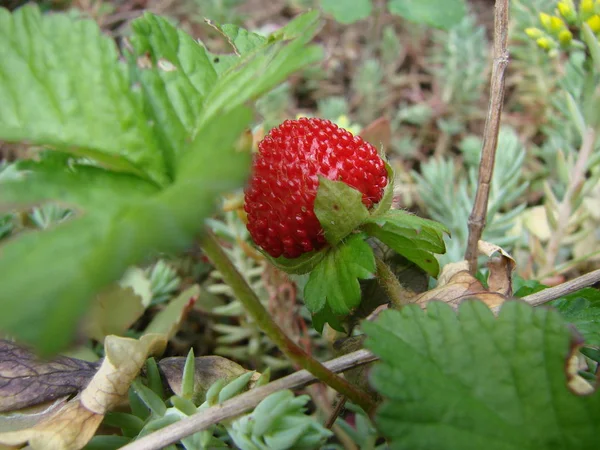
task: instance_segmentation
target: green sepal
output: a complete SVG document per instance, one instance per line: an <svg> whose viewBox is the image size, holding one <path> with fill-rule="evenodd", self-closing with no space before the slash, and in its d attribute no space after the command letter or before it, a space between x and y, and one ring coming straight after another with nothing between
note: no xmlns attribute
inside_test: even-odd
<svg viewBox="0 0 600 450"><path fill-rule="evenodd" d="M340 181L333 181L319 175L319 184L314 204L314 212L324 230L325 237L328 243L334 246L359 226L369 217L369 213L362 201L362 194L357 190Z"/></svg>
<svg viewBox="0 0 600 450"><path fill-rule="evenodd" d="M328 248L323 249L306 253L298 257L299 258L290 259L283 257L274 258L259 248L261 252L269 261L272 264L279 269L289 274L295 274L300 275L305 274L313 270L316 265L320 263L328 249Z"/></svg>
<svg viewBox="0 0 600 450"><path fill-rule="evenodd" d="M440 223L419 217L402 210L390 210L377 218L370 219L362 227L363 231L384 243L396 252L417 265L435 278L439 272L439 265L433 253L441 254L445 252L445 244L443 240L444 233L450 234L448 229Z"/></svg>
<svg viewBox="0 0 600 450"><path fill-rule="evenodd" d="M314 314L320 312L327 304L331 309L332 313L342 315L349 313L361 303L361 293L358 279L369 279L373 277L376 270L374 253L371 247L364 240L365 235L361 233L352 235L335 247L331 248L325 255L323 259L312 271L304 288L304 297L306 305L310 312Z"/></svg>
<svg viewBox="0 0 600 450"><path fill-rule="evenodd" d="M385 165L388 177L388 181L386 186L381 200L374 207L370 212L371 218L375 218L379 217L389 211L392 205L393 199L395 178L395 174L392 168L385 157L382 151L380 154Z"/></svg>

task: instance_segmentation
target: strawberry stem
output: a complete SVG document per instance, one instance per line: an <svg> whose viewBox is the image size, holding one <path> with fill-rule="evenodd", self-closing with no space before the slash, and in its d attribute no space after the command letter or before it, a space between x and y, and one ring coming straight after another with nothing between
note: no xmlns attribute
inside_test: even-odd
<svg viewBox="0 0 600 450"><path fill-rule="evenodd" d="M317 378L343 395L347 397L354 403L360 406L370 414L374 412L376 404L368 394L337 375L307 353L286 335L284 331L277 325L252 289L233 264L221 247L215 235L210 230L206 229L202 243L202 247L206 255L221 274L225 282L229 285L260 328L278 347L290 360L309 372Z"/></svg>
<svg viewBox="0 0 600 450"><path fill-rule="evenodd" d="M415 295L414 292L404 288L390 268L382 259L375 255L375 260L377 272L377 279L382 288L385 290L393 306L398 309L405 305L409 304L411 299Z"/></svg>

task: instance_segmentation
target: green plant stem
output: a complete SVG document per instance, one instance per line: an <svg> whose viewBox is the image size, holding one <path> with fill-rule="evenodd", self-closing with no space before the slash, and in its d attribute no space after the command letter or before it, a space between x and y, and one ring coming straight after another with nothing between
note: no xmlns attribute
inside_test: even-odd
<svg viewBox="0 0 600 450"><path fill-rule="evenodd" d="M386 292L393 306L398 309L405 305L410 303L410 299L416 294L404 288L399 281L390 268L382 259L375 255L376 268L377 270L377 278L379 283Z"/></svg>
<svg viewBox="0 0 600 450"><path fill-rule="evenodd" d="M374 401L368 394L354 386L347 381L337 375L307 353L287 336L275 322L254 292L223 250L215 236L210 230L206 229L202 243L202 247L206 255L220 272L224 280L230 287L260 328L290 360L309 372L321 381L325 383L360 406L369 413L373 412L376 405Z"/></svg>

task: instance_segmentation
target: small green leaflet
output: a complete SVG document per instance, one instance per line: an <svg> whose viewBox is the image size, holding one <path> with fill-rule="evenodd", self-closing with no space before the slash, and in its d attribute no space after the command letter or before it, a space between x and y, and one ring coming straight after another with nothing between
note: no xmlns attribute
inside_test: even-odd
<svg viewBox="0 0 600 450"><path fill-rule="evenodd" d="M596 346L600 346L600 290L592 288L585 288L581 290L556 300L549 303L549 305L557 309L564 319L573 324L584 338L586 345Z"/></svg>
<svg viewBox="0 0 600 450"><path fill-rule="evenodd" d="M366 233L380 240L395 251L420 267L432 276L437 276L439 269L439 265L433 253L445 253L445 245L443 239L443 234L449 231L440 223L419 217L401 210L390 210L379 217L369 219L366 224L361 227Z"/></svg>
<svg viewBox="0 0 600 450"><path fill-rule="evenodd" d="M358 234L351 236L339 245L327 251L323 259L311 272L307 283L304 289L304 298L309 311L314 314L322 310L327 304L333 313L341 315L350 313L352 309L360 304L361 293L358 279L368 279L373 277L376 270L374 255L372 249L364 240L364 236Z"/></svg>
<svg viewBox="0 0 600 450"><path fill-rule="evenodd" d="M385 436L391 440L391 449L424 450L428 449L499 450L592 450L598 447L597 437L600 420L600 396L597 392L589 396L580 397L572 393L567 386L565 362L572 344L571 332L557 312L546 308L533 308L521 302L513 301L505 303L497 319L482 302L468 301L460 305L458 315L448 306L440 302L430 302L426 313L417 306L408 306L399 311L384 311L376 321L362 323L368 338L365 345L382 359L373 371L371 381L377 391L387 399L377 412L376 423Z"/></svg>
<svg viewBox="0 0 600 450"><path fill-rule="evenodd" d="M319 183L317 193L314 204L314 212L324 230L325 237L328 243L334 246L353 231L369 217L369 213L362 201L362 194L342 181L332 181L323 176L319 176Z"/></svg>
<svg viewBox="0 0 600 450"><path fill-rule="evenodd" d="M414 23L421 24L443 29L448 29L457 24L465 17L467 10L465 0L389 0L388 6L389 10L392 14L396 14Z"/></svg>

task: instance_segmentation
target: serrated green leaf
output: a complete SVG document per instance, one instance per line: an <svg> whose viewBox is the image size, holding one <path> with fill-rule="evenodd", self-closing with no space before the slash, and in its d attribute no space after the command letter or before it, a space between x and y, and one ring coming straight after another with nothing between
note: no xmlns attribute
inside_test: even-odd
<svg viewBox="0 0 600 450"><path fill-rule="evenodd" d="M442 234L448 230L439 223L419 217L401 210L391 210L381 216L369 219L368 223L361 227L366 233L380 240L396 252L417 265L434 277L439 273L439 265L433 253L445 253L445 247Z"/></svg>
<svg viewBox="0 0 600 450"><path fill-rule="evenodd" d="M335 20L343 24L350 24L368 17L372 11L372 0L321 0L321 7L323 11L333 16Z"/></svg>
<svg viewBox="0 0 600 450"><path fill-rule="evenodd" d="M448 29L457 24L466 16L466 4L465 0L389 0L388 5L389 11L393 14L397 14L405 19L418 24L430 25L437 28Z"/></svg>
<svg viewBox="0 0 600 450"><path fill-rule="evenodd" d="M316 197L314 203L314 212L324 230L324 234L327 242L333 246L337 245L341 240L347 236L368 218L369 214L366 207L362 202L362 194L357 190L340 181L333 181L319 175L319 183Z"/></svg>
<svg viewBox="0 0 600 450"><path fill-rule="evenodd" d="M360 304L361 296L360 287L358 279L368 279L373 277L376 270L373 250L363 239L363 235L353 235L326 253L323 260L310 272L309 279L304 289L304 300L311 313L317 313L323 309L326 303L334 314L348 314L354 308Z"/></svg>
<svg viewBox="0 0 600 450"><path fill-rule="evenodd" d="M177 182L157 194L110 211L92 211L46 231L24 234L2 246L0 254L0 282L4 288L0 291L0 329L35 345L44 353L53 352L66 345L72 334L76 321L83 313L91 296L109 283L118 279L130 265L134 265L157 253L182 250L190 244L202 227L203 220L211 213L219 193L239 187L248 174L250 154L236 152L233 143L250 121L250 112L242 108L216 118L201 131L191 146L195 150L186 155L184 167L180 169ZM227 158L229 164L222 164L222 158Z"/></svg>
<svg viewBox="0 0 600 450"><path fill-rule="evenodd" d="M557 309L564 319L573 324L582 335L587 345L600 346L600 291L593 288L586 288L556 300L549 303L549 305Z"/></svg>
<svg viewBox="0 0 600 450"><path fill-rule="evenodd" d="M376 422L385 436L391 439L391 449L480 449L497 450L592 449L597 448L597 424L600 419L600 394L579 398L568 389L565 365L571 342L571 333L557 312L544 308L533 308L521 302L506 302L497 318L481 302L467 301L460 306L458 315L448 306L439 302L430 303L426 312L415 306L408 306L399 311L385 311L375 322L362 324L368 336L366 345L382 359L372 372L373 386L387 399L377 413Z"/></svg>
<svg viewBox="0 0 600 450"><path fill-rule="evenodd" d="M197 127L198 121L204 106L204 99L217 83L217 74L205 48L185 32L176 28L164 18L148 13L132 22L133 35L130 40L134 50L132 63L140 66L136 73L147 100L145 107L146 113L155 123L154 127L166 157L166 161L169 172L172 178L179 154L189 149L187 143Z"/></svg>
<svg viewBox="0 0 600 450"><path fill-rule="evenodd" d="M132 175L108 171L102 168L78 164L74 164L68 167L43 160L39 162L25 160L16 163L17 176L0 181L0 210L23 209L52 200L68 207L88 210L93 209L113 209L122 207L124 203L142 200L147 197L158 192L157 186Z"/></svg>
<svg viewBox="0 0 600 450"><path fill-rule="evenodd" d="M0 7L0 106L0 139L8 141L27 141L35 144L48 145L65 152L94 159L111 169L128 172L164 184L167 180L164 157L143 111L143 100L141 91L133 89L126 65L118 61L119 56L114 42L108 36L102 36L96 23L90 20L79 20L63 14L42 15L37 6L26 5L12 13Z"/></svg>
<svg viewBox="0 0 600 450"><path fill-rule="evenodd" d="M303 23L304 29L294 29L295 39L287 42L277 40L288 37L283 30L278 37L274 34L268 45L253 53L248 57L241 60L239 65L224 72L209 96L206 100L206 106L200 119L200 124L212 117L227 111L232 108L242 105L249 100L257 97L281 82L291 73L301 68L317 62L323 57L322 47L314 46L306 46L306 42L312 37L318 25L318 15L309 14L298 17L299 23Z"/></svg>
<svg viewBox="0 0 600 450"><path fill-rule="evenodd" d="M226 37L229 43L235 52L237 56L244 56L251 53L267 44L268 40L267 38L258 34L249 31L232 24L228 24L220 25L210 21L209 24Z"/></svg>

